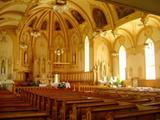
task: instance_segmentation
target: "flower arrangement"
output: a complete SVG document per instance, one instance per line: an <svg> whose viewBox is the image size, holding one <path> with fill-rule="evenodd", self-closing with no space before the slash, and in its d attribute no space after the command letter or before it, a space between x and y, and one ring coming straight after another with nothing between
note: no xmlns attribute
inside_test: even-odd
<svg viewBox="0 0 160 120"><path fill-rule="evenodd" d="M58 88L66 88L66 84L64 82L60 82L58 85Z"/></svg>

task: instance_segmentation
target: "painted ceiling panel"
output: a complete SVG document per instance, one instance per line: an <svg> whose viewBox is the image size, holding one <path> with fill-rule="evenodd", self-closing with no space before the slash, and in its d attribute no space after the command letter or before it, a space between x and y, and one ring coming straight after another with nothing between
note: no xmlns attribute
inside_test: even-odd
<svg viewBox="0 0 160 120"><path fill-rule="evenodd" d="M117 23L113 23L118 20L116 19L115 19L117 15L122 19L133 13L135 11L132 9L128 9L124 7L123 8L123 12L120 11L122 11L122 7L106 4L103 2L92 0L67 0L67 5L69 8L69 10L64 12L69 16L70 16L72 20L77 21L77 22L80 26L83 23L87 23L91 24L92 28L95 29L103 28L107 28L107 26L112 26L112 27ZM30 11L32 13L27 13L30 14L31 14L41 11L48 9L52 10L54 5L55 5L55 0L14 0L6 1L4 0L2 5L0 7L0 17L8 18L11 16L10 18L14 17L21 22L21 18L23 18L26 14L26 12ZM99 12L97 12L97 13L93 10L98 8L100 12L104 14L100 14L98 18ZM102 20L104 21L103 24L97 23L101 18L105 18ZM74 15L72 13L73 10L77 11L78 14ZM62 19L64 13L59 13ZM16 11L18 13L15 15ZM6 13L5 14L5 15L2 14ZM14 14L13 12L14 10Z"/></svg>

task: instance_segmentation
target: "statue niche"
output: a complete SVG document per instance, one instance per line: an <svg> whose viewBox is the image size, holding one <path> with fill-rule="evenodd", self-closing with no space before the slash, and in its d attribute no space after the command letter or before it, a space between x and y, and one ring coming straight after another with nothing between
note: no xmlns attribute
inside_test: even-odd
<svg viewBox="0 0 160 120"><path fill-rule="evenodd" d="M63 49L59 48L58 47L55 51L56 57L56 62L62 62L62 54L64 53Z"/></svg>

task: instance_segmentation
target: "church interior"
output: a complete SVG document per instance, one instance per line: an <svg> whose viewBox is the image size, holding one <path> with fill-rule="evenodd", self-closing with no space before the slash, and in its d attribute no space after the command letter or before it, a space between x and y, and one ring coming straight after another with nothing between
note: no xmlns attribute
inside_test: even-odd
<svg viewBox="0 0 160 120"><path fill-rule="evenodd" d="M135 2L122 0L0 0L0 108L0 120L91 120L138 120L142 119L151 120L160 120L160 61L160 10L159 8L160 2L152 0Z"/></svg>

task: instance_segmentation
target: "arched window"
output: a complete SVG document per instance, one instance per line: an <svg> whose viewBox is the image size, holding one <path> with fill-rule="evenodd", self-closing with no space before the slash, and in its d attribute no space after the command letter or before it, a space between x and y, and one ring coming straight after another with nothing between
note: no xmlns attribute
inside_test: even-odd
<svg viewBox="0 0 160 120"><path fill-rule="evenodd" d="M145 44L146 45L145 50L145 57L146 71L146 79L155 79L155 58L154 45L153 41L149 38L148 38Z"/></svg>
<svg viewBox="0 0 160 120"><path fill-rule="evenodd" d="M89 71L89 40L88 36L86 36L85 41L85 72Z"/></svg>
<svg viewBox="0 0 160 120"><path fill-rule="evenodd" d="M119 72L120 78L121 80L125 80L126 78L126 51L124 47L122 45L119 50Z"/></svg>

